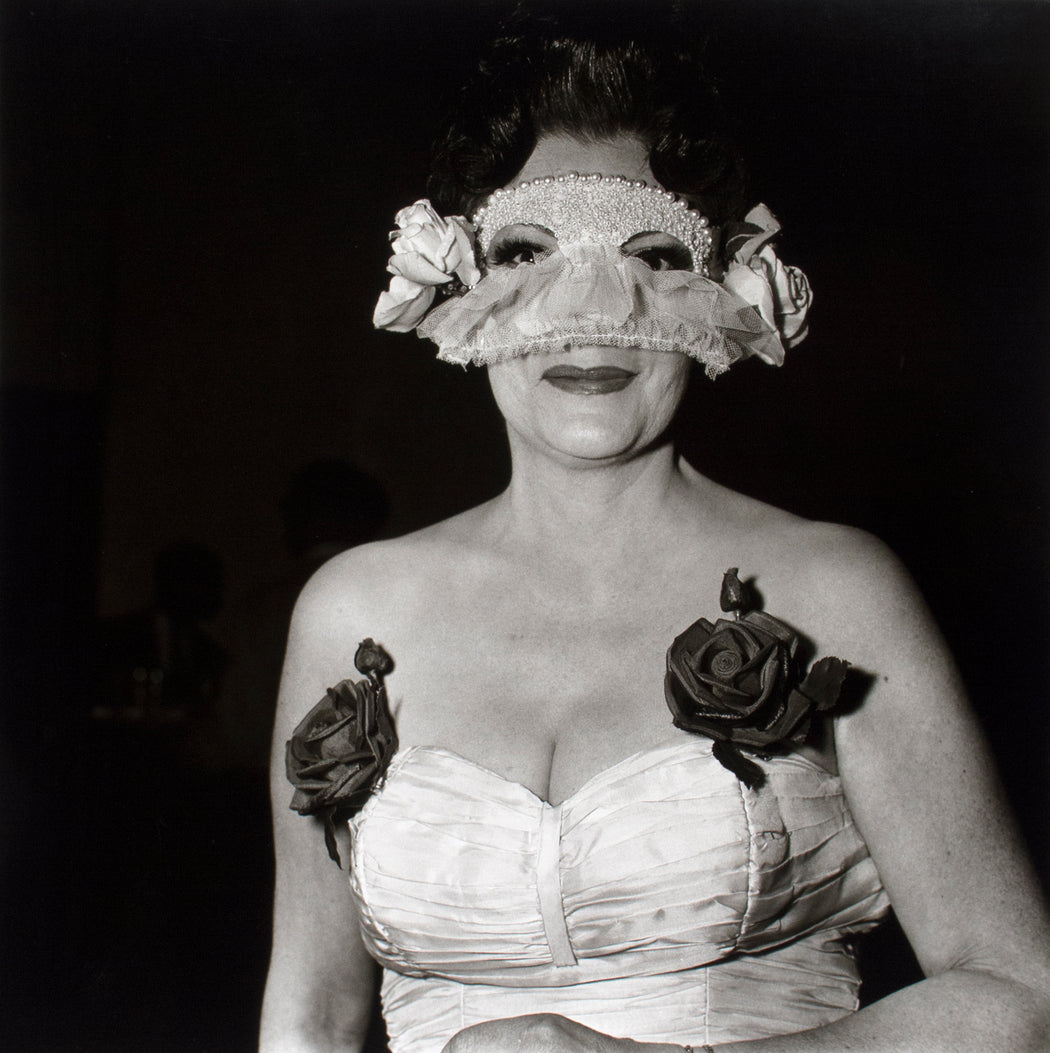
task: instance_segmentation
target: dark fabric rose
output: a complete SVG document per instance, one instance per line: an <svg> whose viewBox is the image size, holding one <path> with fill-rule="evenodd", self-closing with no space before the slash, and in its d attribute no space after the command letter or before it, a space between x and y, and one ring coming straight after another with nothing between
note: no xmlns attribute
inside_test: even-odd
<svg viewBox="0 0 1050 1053"><path fill-rule="evenodd" d="M286 746L286 775L295 788L290 807L303 815L319 815L325 820L325 840L331 858L341 865L335 838L335 824L352 816L364 804L386 770L399 745L382 677L393 669L393 661L381 646L368 639L359 646L354 665L367 677L357 682L347 679L327 691L296 728Z"/></svg>
<svg viewBox="0 0 1050 1053"><path fill-rule="evenodd" d="M715 739L714 756L749 786L758 787L765 781L762 769L741 754L741 749L770 753L783 750L806 739L813 712L826 710L835 704L849 664L831 656L818 661L804 678L796 660L798 637L784 622L759 610L743 613L748 598L734 568L727 572L722 589L722 608L737 613L735 621L700 619L674 640L668 652L664 691L676 727Z"/></svg>

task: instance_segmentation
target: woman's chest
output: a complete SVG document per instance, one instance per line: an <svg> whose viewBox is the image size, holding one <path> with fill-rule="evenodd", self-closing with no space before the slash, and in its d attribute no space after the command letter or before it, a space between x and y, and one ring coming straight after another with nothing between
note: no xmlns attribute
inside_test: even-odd
<svg viewBox="0 0 1050 1053"><path fill-rule="evenodd" d="M547 800L562 800L596 772L634 752L664 743L681 734L673 729L663 693L666 651L674 636L691 620L684 602L669 603L665 602L600 607L592 611L516 608L506 604L473 605L468 612L447 604L445 618L417 622L392 649L398 666L389 682L401 744L444 746L525 786Z"/></svg>
<svg viewBox="0 0 1050 1053"><path fill-rule="evenodd" d="M601 589L550 573L535 575L502 567L498 573L471 574L463 568L435 579L435 588L418 590L376 630L398 663L388 685L403 746L438 746L451 749L555 803L568 797L591 776L633 753L678 740L686 733L675 730L663 695L667 651L674 639L699 618L718 619L723 560L680 559L649 567L646 574L611 575ZM761 559L743 563L760 568Z"/></svg>

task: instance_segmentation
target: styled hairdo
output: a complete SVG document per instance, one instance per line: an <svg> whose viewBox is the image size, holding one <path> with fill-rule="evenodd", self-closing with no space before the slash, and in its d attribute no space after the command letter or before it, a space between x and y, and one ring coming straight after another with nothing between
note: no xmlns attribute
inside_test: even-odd
<svg viewBox="0 0 1050 1053"><path fill-rule="evenodd" d="M651 0L646 4L609 0L597 3L534 4L512 17L484 55L474 79L462 90L458 105L435 144L429 192L441 211L470 215L493 190L508 183L524 165L541 135L564 134L587 140L633 134L649 146L649 165L662 186L684 196L716 225L741 216L748 206L744 165L724 134L725 119L714 87L706 77L696 55L681 46L687 35L682 21Z"/></svg>

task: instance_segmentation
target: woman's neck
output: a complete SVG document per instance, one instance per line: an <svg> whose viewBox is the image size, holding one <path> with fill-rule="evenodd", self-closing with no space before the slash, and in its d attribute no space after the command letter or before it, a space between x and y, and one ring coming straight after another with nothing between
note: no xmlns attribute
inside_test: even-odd
<svg viewBox="0 0 1050 1053"><path fill-rule="evenodd" d="M689 479L683 474L670 441L662 442L629 459L613 463L566 463L539 453L512 438L511 445L513 471L510 486L493 505L494 520L501 542L511 543L520 551L557 552L560 558L572 558L573 553L590 560L597 549L619 557L641 547L651 547L663 526L680 515L687 500L695 501L695 474L688 467Z"/></svg>

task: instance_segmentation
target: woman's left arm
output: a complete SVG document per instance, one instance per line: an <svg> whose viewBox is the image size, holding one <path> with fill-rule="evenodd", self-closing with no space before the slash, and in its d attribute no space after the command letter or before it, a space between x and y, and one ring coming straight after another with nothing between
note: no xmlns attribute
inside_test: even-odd
<svg viewBox="0 0 1050 1053"><path fill-rule="evenodd" d="M863 703L834 722L839 765L851 808L926 978L825 1029L781 1040L739 1045L740 1050L863 1050L1044 1052L1050 1049L1050 927L1045 906L984 741L968 705L955 666L913 583L894 557L876 541L844 530L823 573L836 584L830 598L837 636L827 641L826 652L847 655L874 679Z"/></svg>
<svg viewBox="0 0 1050 1053"><path fill-rule="evenodd" d="M847 656L872 681L863 701L834 720L839 766L850 807L926 978L830 1025L802 1033L722 1046L740 1053L841 1053L845 1050L873 1053L1046 1053L1050 1048L1050 919L988 752L949 653L911 578L888 549L864 533L829 527L812 587L822 606L821 652Z"/></svg>
<svg viewBox="0 0 1050 1053"><path fill-rule="evenodd" d="M821 570L814 583L829 631L821 634L821 652L849 656L858 670L872 674L871 688L860 705L836 719L835 739L841 773L851 809L926 977L832 1024L805 1032L717 1046L735 1053L988 1053L1046 1053L1050 1048L1050 919L982 736L971 713L955 667L913 583L892 554L868 536L838 529L822 543ZM452 1053L492 1053L506 1048L509 1036L525 1042L508 1048L564 1053L681 1050L680 1046L614 1040L556 1016L493 1022L461 1033L446 1047Z"/></svg>

